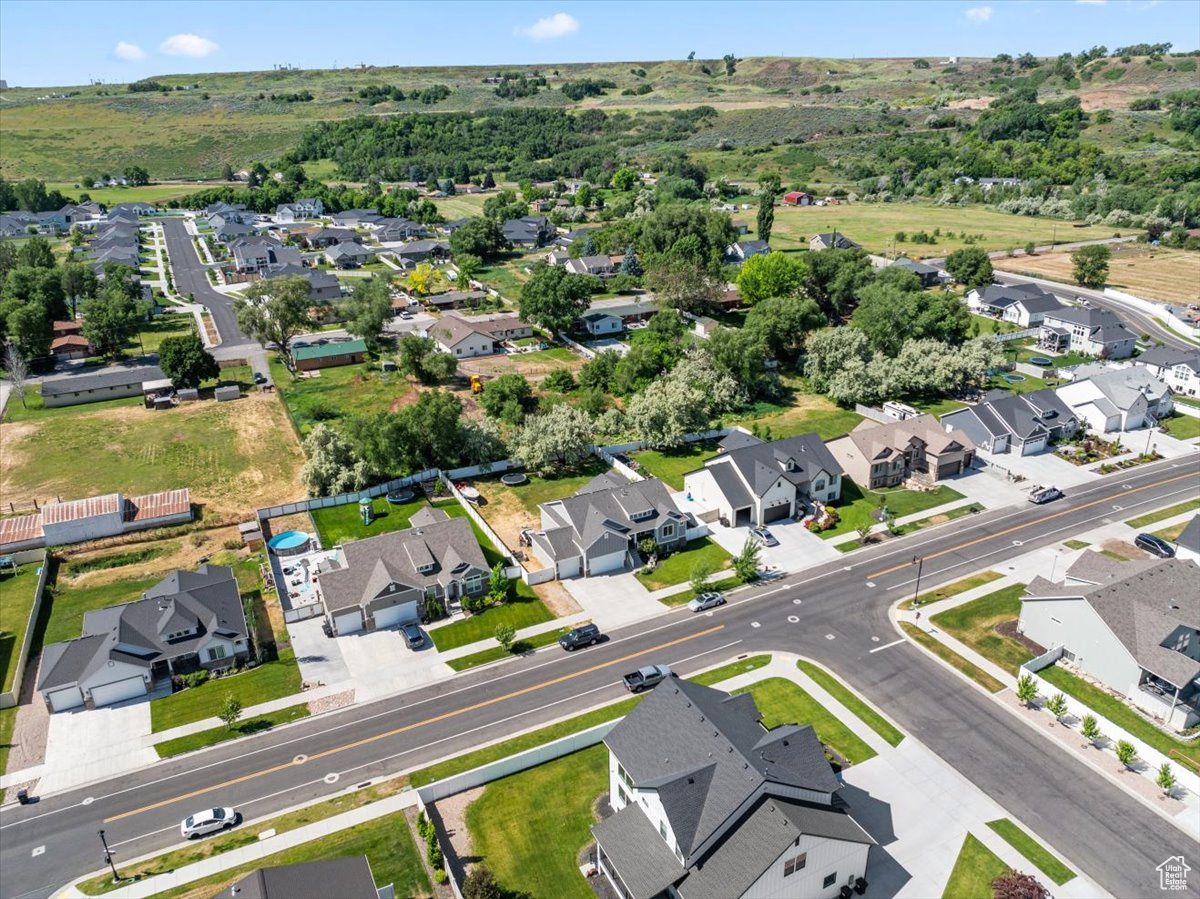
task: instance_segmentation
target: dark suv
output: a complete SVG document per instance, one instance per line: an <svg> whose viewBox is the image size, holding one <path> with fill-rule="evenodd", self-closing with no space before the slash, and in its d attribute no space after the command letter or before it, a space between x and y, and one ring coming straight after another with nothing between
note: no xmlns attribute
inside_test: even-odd
<svg viewBox="0 0 1200 899"><path fill-rule="evenodd" d="M572 630L558 639L561 647L568 651L573 651L577 648L596 644L602 639L602 635L598 627L593 624L587 624Z"/></svg>
<svg viewBox="0 0 1200 899"><path fill-rule="evenodd" d="M1134 542L1137 547L1143 550L1161 558L1172 558L1175 554L1175 549L1166 541L1153 534L1147 533L1142 533L1137 535Z"/></svg>

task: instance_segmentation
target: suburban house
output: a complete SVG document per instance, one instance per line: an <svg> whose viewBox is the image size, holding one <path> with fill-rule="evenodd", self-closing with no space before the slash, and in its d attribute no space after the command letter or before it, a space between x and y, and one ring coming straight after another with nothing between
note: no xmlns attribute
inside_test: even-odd
<svg viewBox="0 0 1200 899"><path fill-rule="evenodd" d="M566 269L573 274L590 275L604 277L614 273L616 266L610 257L603 255L595 255L566 260L564 264Z"/></svg>
<svg viewBox="0 0 1200 899"><path fill-rule="evenodd" d="M336 223L343 226L372 225L384 217L377 210L357 209L351 209L336 213L331 217Z"/></svg>
<svg viewBox="0 0 1200 899"><path fill-rule="evenodd" d="M944 429L954 428L967 435L978 448L993 454L1013 452L1021 456L1043 451L1051 440L1070 438L1077 432L1080 422L1075 412L1052 390L1048 388L1026 394L1015 394L1002 390L989 391L978 404L943 414L940 421Z"/></svg>
<svg viewBox="0 0 1200 899"><path fill-rule="evenodd" d="M486 589L490 570L468 519L449 516L442 510L431 507L413 515L410 528L336 546L336 555L316 574L316 587L328 621L336 636L419 622L425 598L431 597L456 605L461 597L477 595Z"/></svg>
<svg viewBox="0 0 1200 899"><path fill-rule="evenodd" d="M0 519L0 552L13 552L50 546L63 546L135 531L162 527L190 522L194 515L188 489L183 488L127 498L117 493L77 500L47 502L35 513Z"/></svg>
<svg viewBox="0 0 1200 899"><path fill-rule="evenodd" d="M318 269L311 269L298 264L287 263L282 265L270 265L266 270L261 272L262 279L267 279L283 277L302 277L310 282L310 299L316 302L326 302L336 300L341 297L341 284L335 275L331 272Z"/></svg>
<svg viewBox="0 0 1200 899"><path fill-rule="evenodd" d="M793 191L784 194L781 201L784 205L801 206L809 206L814 202L814 198L805 192L797 191Z"/></svg>
<svg viewBox="0 0 1200 899"><path fill-rule="evenodd" d="M1200 349L1182 350L1165 347L1155 347L1144 352L1133 360L1133 364L1144 368L1152 375L1166 384L1176 394L1194 396L1200 393Z"/></svg>
<svg viewBox="0 0 1200 899"><path fill-rule="evenodd" d="M431 259L440 260L449 257L449 241L430 239L421 239L413 240L398 247L394 251L397 256L417 262L427 261Z"/></svg>
<svg viewBox="0 0 1200 899"><path fill-rule="evenodd" d="M1063 309L1063 304L1052 294L1035 285L992 285L981 289L976 288L969 291L966 296L968 308L977 313L999 318L1023 328L1029 328L1042 324L1045 315Z"/></svg>
<svg viewBox="0 0 1200 899"><path fill-rule="evenodd" d="M226 222L218 226L214 226L213 235L216 240L223 243L227 243L237 238L246 236L252 233L252 228L248 225L238 222Z"/></svg>
<svg viewBox="0 0 1200 899"><path fill-rule="evenodd" d="M43 651L38 688L52 713L85 706L93 708L139 697L175 676L200 669L225 669L247 658L249 652L248 631L237 582L231 567L204 565L194 572L178 570L152 587L137 601L84 612L82 637L49 645Z"/></svg>
<svg viewBox="0 0 1200 899"><path fill-rule="evenodd" d="M307 371L358 363L365 361L367 350L365 342L361 339L337 341L294 348L293 354L296 370Z"/></svg>
<svg viewBox="0 0 1200 899"><path fill-rule="evenodd" d="M291 203L277 206L276 213L276 220L283 222L293 222L306 219L319 218L324 212L324 202L318 198L306 198L297 200Z"/></svg>
<svg viewBox="0 0 1200 899"><path fill-rule="evenodd" d="M430 308L440 310L455 309L465 307L477 308L491 296L486 290L474 290L452 291L432 295L422 298L421 302Z"/></svg>
<svg viewBox="0 0 1200 899"><path fill-rule="evenodd" d="M876 842L850 814L837 778L811 725L784 724L768 729L752 695L735 695L673 677L659 684L609 732L604 741L609 753L611 815L591 828L597 842L597 864L618 896L633 899L673 899L836 897L865 877L870 849Z"/></svg>
<svg viewBox="0 0 1200 899"><path fill-rule="evenodd" d="M534 555L548 568L553 568L557 577L591 576L621 570L638 559L638 543L651 538L662 550L673 551L685 546L691 518L678 510L663 482L653 478L631 483L614 472L606 472L585 485L573 496L540 504L541 529L530 535Z"/></svg>
<svg viewBox="0 0 1200 899"><path fill-rule="evenodd" d="M218 895L216 899L323 899L336 896L340 899L392 899L394 892L392 885L377 889L369 861L365 855L332 858L261 868L248 873Z"/></svg>
<svg viewBox="0 0 1200 899"><path fill-rule="evenodd" d="M50 348L50 352L54 359L62 361L84 359L94 354L94 349L89 340L78 334L73 334L53 338Z"/></svg>
<svg viewBox="0 0 1200 899"><path fill-rule="evenodd" d="M136 216L150 216L156 214L158 210L153 204L137 201L125 203L117 204L108 209L108 216L111 217L122 212L131 212Z"/></svg>
<svg viewBox="0 0 1200 899"><path fill-rule="evenodd" d="M696 517L708 521L721 518L732 526L761 526L777 520L800 517L807 501L832 502L840 498L843 472L836 459L817 434L810 433L768 442L737 430L722 442L722 453L705 462L704 467L684 475L684 487L688 504L695 503L705 508Z"/></svg>
<svg viewBox="0 0 1200 899"><path fill-rule="evenodd" d="M378 221L375 225L377 240L388 243L428 238L429 230L427 225L399 218L386 218Z"/></svg>
<svg viewBox="0 0 1200 899"><path fill-rule="evenodd" d="M1112 368L1097 372L1088 377L1072 381L1057 388L1057 395L1089 429L1099 433L1130 430L1153 425L1156 420L1170 414L1173 408L1172 395L1169 387L1149 373L1145 367L1132 366L1124 368Z"/></svg>
<svg viewBox="0 0 1200 899"><path fill-rule="evenodd" d="M1111 359L1121 359L1132 355L1137 338L1114 313L1105 310L1082 307L1070 307L1044 313L1038 337L1038 347L1058 352L1071 351Z"/></svg>
<svg viewBox="0 0 1200 899"><path fill-rule="evenodd" d="M817 251L831 249L862 249L860 245L838 232L831 233L820 233L813 236L810 241L809 246L810 250Z"/></svg>
<svg viewBox="0 0 1200 899"><path fill-rule="evenodd" d="M461 358L490 355L497 351L497 346L509 341L533 336L533 330L529 324L512 315L475 319L467 319L452 315L446 315L435 325L429 329L429 333L442 351Z"/></svg>
<svg viewBox="0 0 1200 899"><path fill-rule="evenodd" d="M327 248L346 242L362 243L364 237L354 230L343 228L323 228L309 235L306 239L306 243L310 248L319 249Z"/></svg>
<svg viewBox="0 0 1200 899"><path fill-rule="evenodd" d="M572 259L568 251L559 249L548 252L543 258L546 263L551 266L564 265Z"/></svg>
<svg viewBox="0 0 1200 899"><path fill-rule="evenodd" d="M570 247L574 242L582 240L586 241L589 235L595 232L595 226L576 228L556 236L554 240L554 244L564 247Z"/></svg>
<svg viewBox="0 0 1200 899"><path fill-rule="evenodd" d="M298 248L285 246L273 238L258 236L248 236L235 239L228 244L235 271L242 273L260 273L272 266L301 265L301 256Z"/></svg>
<svg viewBox="0 0 1200 899"><path fill-rule="evenodd" d="M1180 559L1119 561L1089 550L1067 571L1064 581L1058 584L1037 576L1029 585L1022 600L1018 631L1046 649L1061 649L1063 657L1137 707L1179 730L1200 723L1200 566Z"/></svg>
<svg viewBox="0 0 1200 899"><path fill-rule="evenodd" d="M1176 558L1184 560L1190 560L1200 564L1200 514L1195 514L1187 524L1184 529L1175 540L1176 552Z"/></svg>
<svg viewBox="0 0 1200 899"><path fill-rule="evenodd" d="M860 486L871 490L898 486L910 479L930 485L971 470L976 446L962 430L943 428L932 415L923 414L886 424L864 420L846 436L830 443L827 447L847 476Z"/></svg>
<svg viewBox="0 0 1200 899"><path fill-rule="evenodd" d="M329 264L342 269L355 268L370 262L374 257L374 251L352 241L345 241L327 248L324 255Z"/></svg>
<svg viewBox="0 0 1200 899"><path fill-rule="evenodd" d="M553 238L556 232L554 227L544 215L531 215L505 221L501 228L504 239L512 245L527 248L535 248L543 245Z"/></svg>
<svg viewBox="0 0 1200 899"><path fill-rule="evenodd" d="M766 241L756 239L739 241L729 245L725 252L726 261L735 264L740 264L753 256L769 254L773 250Z"/></svg>
<svg viewBox="0 0 1200 899"><path fill-rule="evenodd" d="M949 274L940 268L902 257L891 262L891 267L898 267L912 272L920 281L923 288L935 287L951 280Z"/></svg>
<svg viewBox="0 0 1200 899"><path fill-rule="evenodd" d="M163 380L165 376L157 366L141 366L124 370L108 371L90 375L76 375L59 379L44 381L41 386L43 405L48 408L76 405L142 395L142 382Z"/></svg>
<svg viewBox="0 0 1200 899"><path fill-rule="evenodd" d="M622 332L626 327L648 321L659 310L656 304L648 302L634 302L604 306L594 306L578 320L589 335L598 336Z"/></svg>

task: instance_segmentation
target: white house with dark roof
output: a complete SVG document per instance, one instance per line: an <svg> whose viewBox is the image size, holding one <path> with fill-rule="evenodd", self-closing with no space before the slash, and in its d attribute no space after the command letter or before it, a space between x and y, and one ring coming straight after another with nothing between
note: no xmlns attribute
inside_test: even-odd
<svg viewBox="0 0 1200 899"><path fill-rule="evenodd" d="M1063 385L1055 390L1058 396L1088 428L1099 433L1132 430L1151 425L1158 419L1170 414L1173 409L1173 402L1170 388L1151 374L1147 368L1136 366L1121 368L1107 368Z"/></svg>
<svg viewBox="0 0 1200 899"><path fill-rule="evenodd" d="M1137 338L1114 313L1107 310L1082 307L1066 307L1045 313L1039 330L1038 343L1039 348L1060 352L1070 351L1111 359L1123 359L1133 354Z"/></svg>
<svg viewBox="0 0 1200 899"><path fill-rule="evenodd" d="M701 899L834 897L864 878L873 838L855 821L839 791L841 786L811 725L784 724L768 730L751 694L734 695L673 677L662 682L608 733L604 741L609 753L611 815L591 828L597 842L597 865L619 896L634 899Z"/></svg>
<svg viewBox="0 0 1200 899"><path fill-rule="evenodd" d="M1021 456L1041 452L1052 440L1074 436L1080 425L1079 415L1050 388L1024 394L1017 394L1001 390L989 391L979 403L943 415L940 420L942 427L957 429L968 436L977 447L993 454L1013 452Z"/></svg>
<svg viewBox="0 0 1200 899"><path fill-rule="evenodd" d="M1176 394L1194 396L1200 394L1200 349L1183 350L1166 347L1155 347L1146 351L1133 360L1133 365L1145 368L1149 373L1163 382Z"/></svg>
<svg viewBox="0 0 1200 899"><path fill-rule="evenodd" d="M324 212L324 202L318 198L303 198L290 203L277 206L275 217L278 221L288 223L308 219L319 218Z"/></svg>
<svg viewBox="0 0 1200 899"><path fill-rule="evenodd" d="M429 329L429 334L436 342L440 350L460 358L490 355L497 352L497 347L508 341L529 337L533 334L532 326L515 316L509 315L468 319L447 313L438 323Z"/></svg>
<svg viewBox="0 0 1200 899"><path fill-rule="evenodd" d="M1023 598L1018 628L1027 638L1048 649L1062 648L1063 656L1106 687L1125 696L1131 703L1180 730L1200 722L1200 566L1179 559L1118 561L1090 551L1083 554L1059 584L1037 577L1030 583Z"/></svg>
<svg viewBox="0 0 1200 899"><path fill-rule="evenodd" d="M829 249L861 249L861 246L841 233L834 232L830 233L819 233L810 238L809 249L813 251L819 251Z"/></svg>
<svg viewBox="0 0 1200 899"><path fill-rule="evenodd" d="M229 567L203 565L195 572L177 571L154 586L133 602L84 612L82 637L49 645L43 650L38 688L52 713L85 706L97 707L143 696L173 675L200 669L226 668L249 656L248 631L236 578Z"/></svg>
<svg viewBox="0 0 1200 899"><path fill-rule="evenodd" d="M1010 285L993 285L968 291L966 298L968 308L975 312L996 317L1023 328L1038 326L1044 321L1045 315L1063 309L1064 305L1056 296L1031 283Z"/></svg>
<svg viewBox="0 0 1200 899"><path fill-rule="evenodd" d="M760 255L766 255L772 252L772 248L766 241L758 239L750 239L736 242L728 246L725 251L726 261L732 264L739 265L748 259Z"/></svg>
<svg viewBox="0 0 1200 899"><path fill-rule="evenodd" d="M684 475L684 489L690 500L710 510L700 515L703 520L725 519L732 526L757 526L802 515L805 502L831 503L840 498L843 470L823 441L814 432L769 442L739 431L733 441L723 445L724 452L705 462L704 467Z"/></svg>

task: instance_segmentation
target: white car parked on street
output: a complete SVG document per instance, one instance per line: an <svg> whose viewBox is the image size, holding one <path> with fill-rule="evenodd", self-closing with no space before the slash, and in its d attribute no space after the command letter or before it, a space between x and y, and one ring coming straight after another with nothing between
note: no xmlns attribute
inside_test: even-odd
<svg viewBox="0 0 1200 899"><path fill-rule="evenodd" d="M189 816L181 822L180 828L182 837L191 840L215 832L232 828L242 820L242 816L232 808L226 807L220 807L201 811Z"/></svg>

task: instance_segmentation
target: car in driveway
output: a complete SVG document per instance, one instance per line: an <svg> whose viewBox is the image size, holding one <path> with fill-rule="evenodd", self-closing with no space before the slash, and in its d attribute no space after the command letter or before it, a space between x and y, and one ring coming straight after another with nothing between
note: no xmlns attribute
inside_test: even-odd
<svg viewBox="0 0 1200 899"><path fill-rule="evenodd" d="M234 809L229 807L219 807L205 810L190 815L181 822L180 828L181 836L190 840L196 839L211 833L230 829L241 822L243 816Z"/></svg>
<svg viewBox="0 0 1200 899"><path fill-rule="evenodd" d="M712 591L702 593L688 603L689 610L693 612L699 612L725 604L726 600L720 592Z"/></svg>
<svg viewBox="0 0 1200 899"><path fill-rule="evenodd" d="M1153 534L1147 533L1139 533L1134 540L1135 546L1159 558L1171 558L1175 556L1175 548L1165 540Z"/></svg>
<svg viewBox="0 0 1200 899"><path fill-rule="evenodd" d="M573 651L580 647L593 645L601 641L603 635L596 624L587 624L576 628L561 636L558 640L559 645L566 651Z"/></svg>
<svg viewBox="0 0 1200 899"><path fill-rule="evenodd" d="M424 645L425 639L424 635L418 625L409 623L402 626L401 630L407 645L411 649L416 649Z"/></svg>
<svg viewBox="0 0 1200 899"><path fill-rule="evenodd" d="M761 542L765 547L774 547L779 545L779 542L769 530L765 527L760 527L751 528L751 534Z"/></svg>
<svg viewBox="0 0 1200 899"><path fill-rule="evenodd" d="M253 378L254 383L259 385L267 383L267 376L261 372L255 372Z"/></svg>
<svg viewBox="0 0 1200 899"><path fill-rule="evenodd" d="M1065 495L1061 490L1053 486L1041 487L1043 486L1037 486L1030 491L1029 502L1036 504L1045 504L1064 497Z"/></svg>

